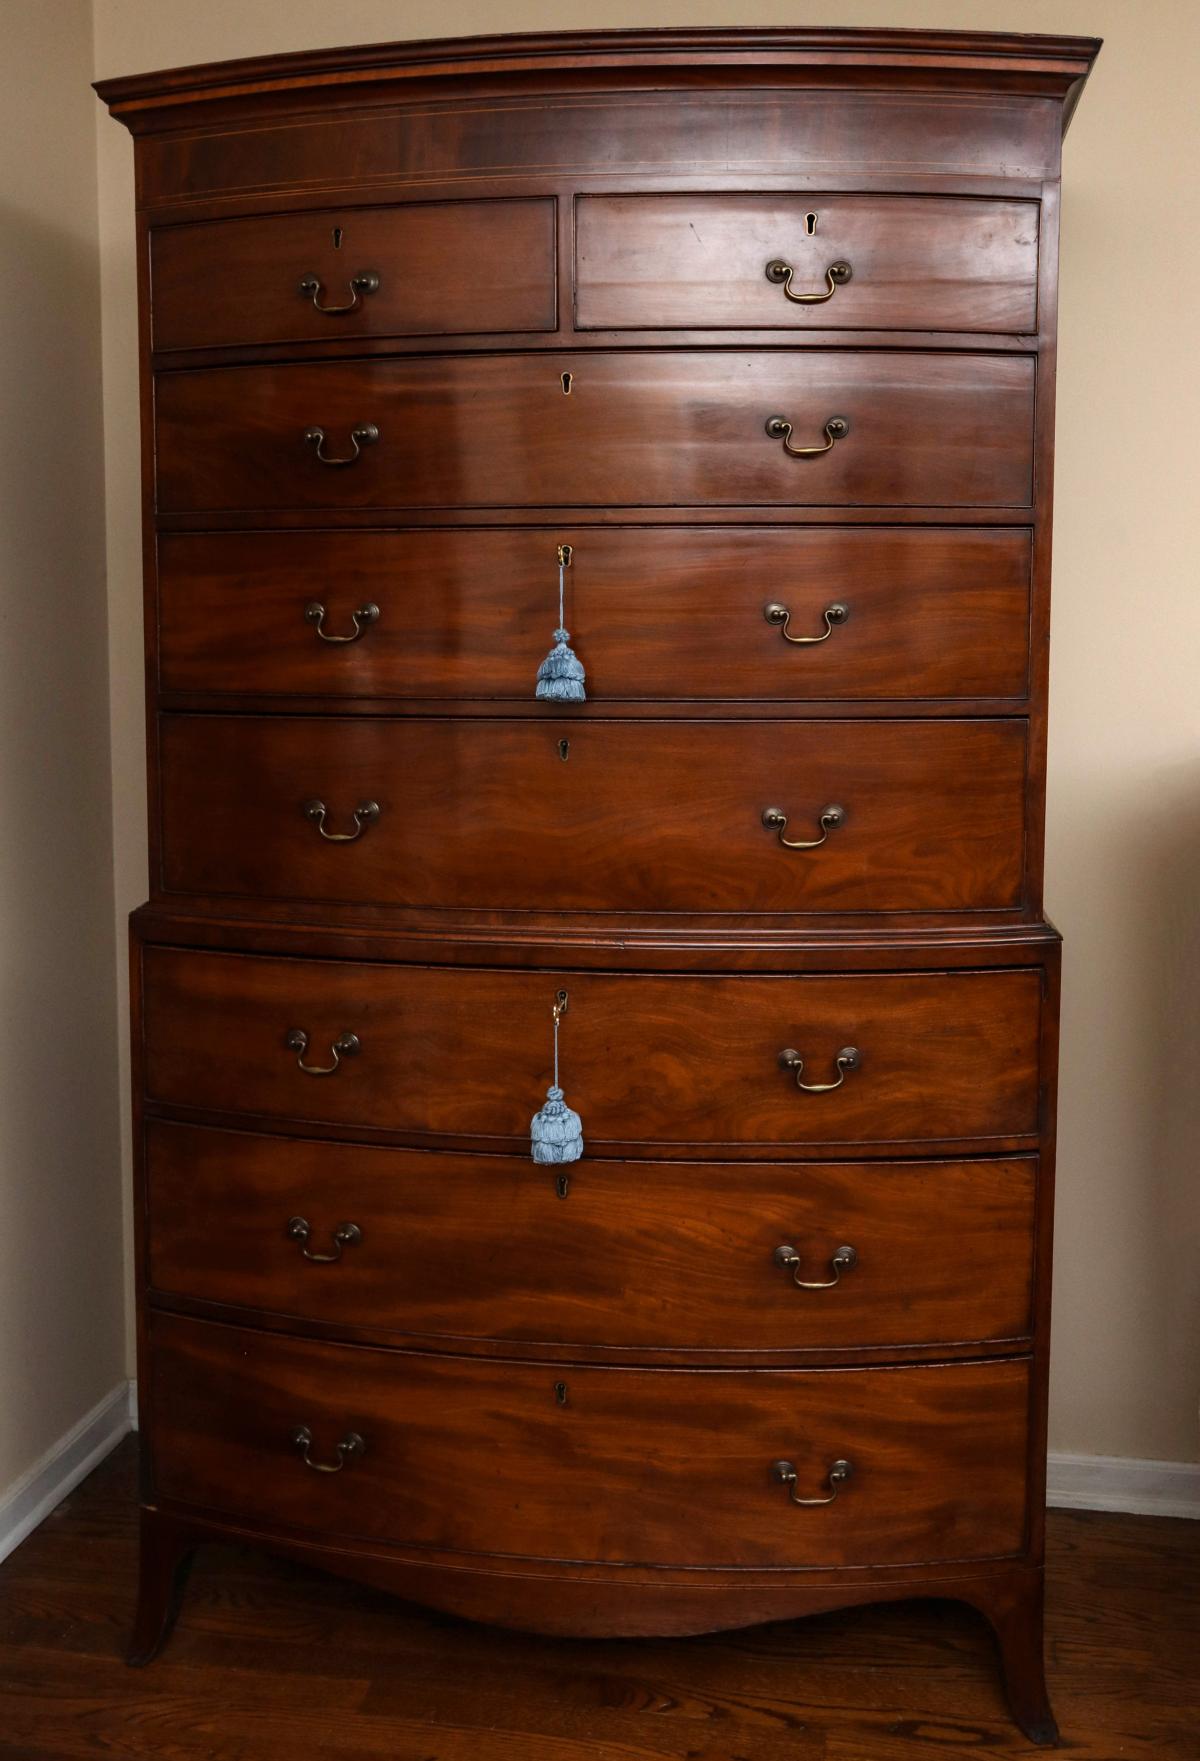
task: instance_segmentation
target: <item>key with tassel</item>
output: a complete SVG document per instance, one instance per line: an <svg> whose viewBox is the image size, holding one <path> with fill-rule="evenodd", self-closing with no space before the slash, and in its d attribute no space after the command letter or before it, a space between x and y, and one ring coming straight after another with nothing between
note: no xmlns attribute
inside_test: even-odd
<svg viewBox="0 0 1200 1761"><path fill-rule="evenodd" d="M534 1163L554 1165L570 1163L582 1158L584 1147L580 1115L565 1105L563 1089L559 1086L559 1040L560 1022L568 1007L568 992L559 990L553 1006L553 1082L547 1093L546 1103L531 1119L531 1152ZM559 1196L566 1197L567 1181L565 1176L560 1176L557 1185Z"/></svg>
<svg viewBox="0 0 1200 1761"><path fill-rule="evenodd" d="M554 632L554 646L537 671L536 699L557 702L582 702L586 700L585 669L569 645L570 633L565 627L565 571L571 564L573 552L570 544L559 544L557 551L559 570L559 611L558 626Z"/></svg>

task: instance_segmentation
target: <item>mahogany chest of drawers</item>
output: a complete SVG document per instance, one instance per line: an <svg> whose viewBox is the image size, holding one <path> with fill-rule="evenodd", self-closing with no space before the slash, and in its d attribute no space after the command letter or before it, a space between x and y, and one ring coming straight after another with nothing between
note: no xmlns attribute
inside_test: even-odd
<svg viewBox="0 0 1200 1761"><path fill-rule="evenodd" d="M466 1616L570 1635L694 1633L854 1603L938 1594L972 1602L995 1626L1013 1713L1034 1742L1056 1736L1042 1676L1041 1600L1058 955L1041 896L1060 140L1097 44L974 34L718 30L480 39L283 57L104 82L100 94L137 136L152 894L133 919L144 1549L133 1661L163 1640L181 1565L199 1541L238 1535ZM585 1150L570 1164L532 1160L529 1129L560 1059ZM544 700L535 687L557 623L587 675L574 700Z"/></svg>

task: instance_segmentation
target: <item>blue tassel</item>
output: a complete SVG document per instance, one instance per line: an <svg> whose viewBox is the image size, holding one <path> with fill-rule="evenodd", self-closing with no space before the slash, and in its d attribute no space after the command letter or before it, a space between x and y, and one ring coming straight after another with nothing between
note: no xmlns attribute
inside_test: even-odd
<svg viewBox="0 0 1200 1761"><path fill-rule="evenodd" d="M564 626L564 575L570 547L560 546L559 581L559 626L554 632L554 646L537 671L536 699L560 702L582 702L586 700L585 669L569 645L570 633Z"/></svg>
<svg viewBox="0 0 1200 1761"><path fill-rule="evenodd" d="M546 1103L531 1119L531 1151L533 1162L540 1164L559 1164L575 1162L582 1157L584 1148L580 1115L565 1105L563 1090L559 1085L559 1067L558 1046L560 1018L567 1008L568 998L566 991L559 991L553 1010L554 1060L554 1077L552 1086L548 1089ZM559 1192L565 1197L565 1185Z"/></svg>

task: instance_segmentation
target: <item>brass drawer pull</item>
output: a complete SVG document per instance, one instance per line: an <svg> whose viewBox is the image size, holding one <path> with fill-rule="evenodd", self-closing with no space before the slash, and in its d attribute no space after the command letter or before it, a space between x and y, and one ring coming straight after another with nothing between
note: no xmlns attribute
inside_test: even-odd
<svg viewBox="0 0 1200 1761"><path fill-rule="evenodd" d="M835 1058L836 1080L828 1083L808 1084L801 1080L804 1068L804 1061L800 1053L792 1048L786 1048L778 1054L777 1062L780 1068L794 1073L796 1087L804 1092L817 1093L831 1092L841 1087L847 1074L858 1069L861 1064L861 1055L856 1047L848 1046L841 1049Z"/></svg>
<svg viewBox="0 0 1200 1761"><path fill-rule="evenodd" d="M787 298L792 302L806 305L823 303L831 298L838 287L848 282L853 276L851 264L841 259L828 266L826 273L826 291L802 293L793 291L792 282L795 271L792 265L783 260L777 259L767 263L765 273L768 280L782 287Z"/></svg>
<svg viewBox="0 0 1200 1761"><path fill-rule="evenodd" d="M379 820L381 812L378 803L372 800L360 803L353 811L355 831L342 833L329 832L325 828L326 806L320 799L305 802L303 810L305 817L315 824L320 834L326 841L337 842L356 841L368 826Z"/></svg>
<svg viewBox="0 0 1200 1761"><path fill-rule="evenodd" d="M764 608L764 618L770 624L779 628L784 640L795 645L815 645L827 641L835 627L846 623L850 615L848 606L841 602L833 602L824 609L823 615L825 626L824 632L819 635L792 635L789 630L790 609L779 602L770 602Z"/></svg>
<svg viewBox="0 0 1200 1761"><path fill-rule="evenodd" d="M831 1489L828 1496L807 1498L797 1497L796 1488L798 1474L794 1464L786 1460L779 1460L772 1464L772 1475L778 1481L788 1486L791 1500L795 1504L801 1506L821 1506L833 1503L841 1490L851 1478L854 1472L853 1464L847 1459L838 1459L832 1463L828 1471L827 1482Z"/></svg>
<svg viewBox="0 0 1200 1761"><path fill-rule="evenodd" d="M791 444L792 424L782 416L773 416L765 423L765 431L770 438L782 440L785 452L793 458L808 458L824 454L848 434L850 426L846 418L834 416L824 423L825 444L809 447L796 447Z"/></svg>
<svg viewBox="0 0 1200 1761"><path fill-rule="evenodd" d="M326 610L321 602L313 601L306 605L304 612L305 619L315 626L316 635L323 641L332 644L349 644L358 640L364 633L367 626L379 618L380 612L378 605L369 602L350 613L354 633L346 635L334 635L326 632L323 626Z"/></svg>
<svg viewBox="0 0 1200 1761"><path fill-rule="evenodd" d="M841 1245L831 1258L830 1264L834 1275L828 1280L810 1281L800 1278L801 1255L791 1245L781 1245L775 1251L773 1258L777 1265L792 1272L792 1281L797 1288L813 1290L832 1288L839 1284L843 1273L855 1268L858 1258L856 1250L852 1245Z"/></svg>
<svg viewBox="0 0 1200 1761"><path fill-rule="evenodd" d="M328 1264L340 1261L345 1247L359 1243L362 1238L361 1228L351 1222L343 1222L336 1227L332 1235L335 1251L328 1253L313 1253L307 1245L311 1235L311 1226L305 1217L293 1216L287 1224L286 1233L288 1239L301 1243L303 1259L314 1264Z"/></svg>
<svg viewBox="0 0 1200 1761"><path fill-rule="evenodd" d="M348 303L337 305L324 305L319 302L322 285L319 277L312 273L305 275L298 284L301 297L310 298L315 309L324 315L342 316L353 312L360 307L364 298L377 291L380 285L380 277L376 272L362 271L351 277L349 284L353 296Z"/></svg>
<svg viewBox="0 0 1200 1761"><path fill-rule="evenodd" d="M335 1447L336 1462L326 1463L313 1460L310 1453L313 1437L311 1429L306 1425L301 1425L291 1433L292 1445L298 1450L305 1465L314 1471L327 1474L339 1473L352 1459L365 1453L366 1446L363 1437L355 1431L348 1432Z"/></svg>
<svg viewBox="0 0 1200 1761"><path fill-rule="evenodd" d="M296 1029L288 1032L285 1038L285 1044L288 1049L297 1053L297 1064L301 1071L310 1076L323 1076L333 1074L338 1070L342 1058L356 1055L360 1049L360 1042L357 1035L351 1032L344 1032L331 1044L332 1064L328 1066L315 1066L304 1063L304 1054L309 1044L309 1037L304 1030Z"/></svg>
<svg viewBox="0 0 1200 1761"><path fill-rule="evenodd" d="M325 431L319 426L309 427L304 434L304 442L315 449L316 458L323 464L330 466L348 466L357 461L364 446L376 443L380 439L377 425L364 423L355 425L350 432L350 440L354 450L349 456L328 456L323 450Z"/></svg>
<svg viewBox="0 0 1200 1761"><path fill-rule="evenodd" d="M786 848L794 850L805 850L816 849L825 843L831 831L839 828L845 822L846 812L840 805L830 804L820 811L818 818L822 836L812 840L790 840L786 838L787 817L780 808L772 807L764 809L761 816L762 823L767 829L777 831L780 843Z"/></svg>

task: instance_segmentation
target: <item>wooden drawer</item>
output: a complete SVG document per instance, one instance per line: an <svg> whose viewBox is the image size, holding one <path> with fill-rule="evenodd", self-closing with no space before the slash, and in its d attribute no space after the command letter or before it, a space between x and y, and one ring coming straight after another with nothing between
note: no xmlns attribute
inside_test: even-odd
<svg viewBox="0 0 1200 1761"><path fill-rule="evenodd" d="M945 528L567 528L557 531L442 530L170 534L158 539L162 688L184 692L528 701L556 616L556 546L571 542L574 557L566 576L566 622L586 666L588 702L719 700L841 700L1023 697L1028 688L1030 537L1028 530ZM357 609L372 605L379 613L351 643ZM772 602L788 610L787 634L763 615ZM824 611L840 603L848 616L831 624ZM827 633L820 644L800 645L790 639ZM315 603L325 609L319 628L307 609Z"/></svg>
<svg viewBox="0 0 1200 1761"><path fill-rule="evenodd" d="M156 1495L275 1526L451 1551L614 1563L779 1567L894 1565L1015 1554L1024 1541L1028 1373L1025 1360L928 1367L807 1371L642 1371L424 1356L314 1343L157 1314L152 1319L150 1434ZM780 1459L793 1463L799 1496L827 1495L831 1463L848 1460L854 1471L831 1504L801 1509L771 1469ZM304 1426L312 1460L331 1466L340 1441L356 1434L364 1444L337 1474L310 1471L293 1437Z"/></svg>
<svg viewBox="0 0 1200 1761"><path fill-rule="evenodd" d="M831 505L1027 506L1031 500L1034 361L1024 356L813 350L802 351L555 354L314 363L160 374L156 383L158 507L163 512L429 507ZM825 424L837 416L849 422L849 433L815 457L791 458L766 428L775 415L791 422L794 447L825 445ZM347 468L325 465L308 436L320 429L322 456L354 460ZM353 430L378 434L354 453Z"/></svg>
<svg viewBox="0 0 1200 1761"><path fill-rule="evenodd" d="M548 199L432 203L285 214L155 228L151 235L153 345L158 350L301 341L327 341L359 336L442 335L547 330L556 327L555 203Z"/></svg>
<svg viewBox="0 0 1200 1761"><path fill-rule="evenodd" d="M163 885L172 892L473 909L850 913L1012 909L1023 892L1026 743L1025 720L804 722L580 721L564 715L536 720L196 716L162 717ZM785 827L763 819L778 808ZM787 849L783 839L818 845Z"/></svg>
<svg viewBox="0 0 1200 1761"><path fill-rule="evenodd" d="M580 328L826 328L1025 333L1036 329L1039 204L966 197L770 193L583 196L576 203L576 321ZM784 263L793 273L767 276L768 264ZM826 295L817 303L798 303L792 295Z"/></svg>
<svg viewBox="0 0 1200 1761"><path fill-rule="evenodd" d="M568 1101L582 1113L586 1144L777 1145L1006 1138L1036 1132L1039 1112L1038 1047L1041 981L1039 970L833 976L664 976L438 968L259 957L152 947L145 949L145 1084L151 1101L192 1108L423 1134L477 1137L525 1152L530 1120L551 1081L551 1009L558 987L569 988L569 1013L563 1029L563 1075ZM804 1081L831 1082L840 1050L856 1046L861 1064L832 1092L802 1092L777 1055L792 1048L805 1059ZM308 1036L307 1063L327 1066L333 1041L352 1032L361 1044L329 1078L305 1075L285 1040L297 1028Z"/></svg>
<svg viewBox="0 0 1200 1761"><path fill-rule="evenodd" d="M787 1351L985 1342L1029 1334L1036 1162L1033 1158L789 1165L585 1160L570 1167L567 1200L556 1196L556 1169L536 1166L526 1157L459 1155L263 1137L151 1120L146 1132L150 1286L161 1293L400 1334L531 1343L706 1351ZM831 1262L845 1243L858 1257L844 1273ZM791 1267L775 1258L781 1246L801 1256ZM360 1232L349 1244L334 1236L347 1223ZM838 1278L828 1289L799 1289L796 1279L817 1283ZM299 1239L287 1230L297 1216L309 1226ZM304 1254L341 1256L328 1264L307 1261Z"/></svg>

